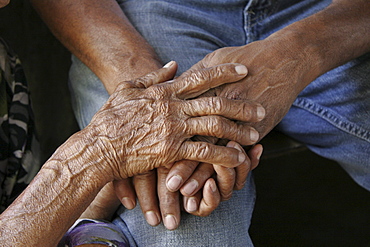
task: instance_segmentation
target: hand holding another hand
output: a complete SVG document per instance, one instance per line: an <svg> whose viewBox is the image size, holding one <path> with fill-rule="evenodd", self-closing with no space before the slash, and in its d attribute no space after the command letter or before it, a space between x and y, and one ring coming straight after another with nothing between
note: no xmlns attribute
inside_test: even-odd
<svg viewBox="0 0 370 247"><path fill-rule="evenodd" d="M128 94L132 98L146 99L145 91L149 91L152 95L149 97L158 97L158 100L163 102L164 96L152 94L154 93L166 93L172 97L176 94L176 90L180 89L182 92L187 86L192 92L179 93L181 99L192 98L203 92L224 82L230 82L239 80L245 77L246 71L244 66L239 67L235 64L228 64L204 70L196 71L190 71L185 73L174 81L161 84L158 83L171 79L176 70L176 66L164 68L145 77L131 82L126 82L120 85L116 92L107 103L106 108L112 107L110 102L113 97L117 97L117 91L120 94ZM195 102L186 107L185 111L195 113L195 122L188 116L181 116L184 120L179 122L182 127L185 121L193 123L188 128L194 128L193 132L185 137L189 138L193 135L215 135L222 138L232 139L247 145L255 143L250 137L250 133L254 129L242 124L238 126L234 123L219 116L201 116L209 113L217 115L224 115L229 118L253 122L261 120L264 116L258 115L258 109L261 113L261 107L257 104L248 103L247 101L232 101L214 98L202 98L204 99L185 101L176 98L176 104ZM157 201L148 203L148 198L157 198L156 193L155 187L152 183L156 183L156 173L149 173L149 174L135 177L135 187L138 194L138 198L146 198L146 202L142 202L141 205L144 214L153 212L158 216L156 221L148 220L150 224L155 225L160 222L158 214L159 210ZM89 208L82 216L98 218L107 217L113 212L108 213L104 205L117 205L117 199L112 191L114 186L110 185L111 189L104 192L102 191ZM129 189L132 186L129 180L117 180L114 187L118 197L126 207L131 208L135 206L135 193ZM218 151L212 156L223 155L230 156L222 151L226 147L218 147L209 143L199 142L191 143L184 139L183 143L188 143L193 147L199 144L205 145L206 149L215 147ZM221 197L216 195L216 199L210 197L205 201L208 206L212 204L212 209L208 211L204 212L204 210L197 212L198 215L208 215L218 204ZM166 106L167 110L171 109L177 111L165 113L171 119L176 119L178 114L184 110L178 111L177 108ZM156 132L164 128L167 120L164 118L157 123ZM236 162L230 157L223 158L222 165L228 165ZM163 132L164 138L168 138L164 136L176 131L176 126L165 129L170 133ZM161 175L164 168L158 172L159 183L164 183L159 180L165 181L165 176ZM128 105L121 108L131 113L136 113ZM161 209L164 214L171 205L166 205L162 204ZM138 126L142 125L147 119L142 120L135 120ZM157 155L154 150L150 146L151 155L160 156L161 150ZM146 89L145 88L157 83L158 85L153 86L157 91ZM242 164L250 166L248 158ZM157 192L164 196L167 193L162 190ZM237 73L235 68L241 69L242 73ZM202 105L206 106L204 110L199 109ZM206 133L205 128L211 128L210 131ZM208 83L205 85L200 85L203 81ZM195 133L199 127L201 132ZM238 180L246 180L246 176ZM186 170L186 166L182 166L182 169ZM155 190L151 192L149 188L153 188ZM175 89L172 84L178 85ZM118 120L112 116L112 120ZM135 118L131 117L128 119L132 120ZM163 184L163 189L167 188ZM141 195L144 190L145 195ZM150 101L152 104L157 102ZM214 193L219 194L218 190ZM101 196L102 192L106 195ZM194 110L198 110L197 114ZM150 133L146 136L150 137ZM243 150L239 146L239 150ZM147 159L139 156L139 158ZM195 169L190 167L190 170ZM238 146L236 143L232 144Z"/></svg>
<svg viewBox="0 0 370 247"><path fill-rule="evenodd" d="M195 135L211 136L233 140L243 145L251 145L258 139L253 128L243 124L237 124L229 119L247 122L259 119L257 115L257 109L262 106L242 100L229 100L225 98L214 97L186 100L197 96L210 89L225 83L237 81L246 76L246 70L244 66L232 64L226 64L193 72L188 75L181 76L175 80L164 83L159 83L171 79L176 70L175 66L161 69L135 81L120 84L104 106L99 110L85 130L94 143L94 152L100 156L104 156L113 174L112 179L120 179L129 177L178 160L186 159L234 167L245 161L246 155L234 148L217 146L206 142L193 142L188 139ZM153 85L147 88L129 88L133 85L138 86L145 86L148 81ZM237 72L241 69L242 73Z"/></svg>

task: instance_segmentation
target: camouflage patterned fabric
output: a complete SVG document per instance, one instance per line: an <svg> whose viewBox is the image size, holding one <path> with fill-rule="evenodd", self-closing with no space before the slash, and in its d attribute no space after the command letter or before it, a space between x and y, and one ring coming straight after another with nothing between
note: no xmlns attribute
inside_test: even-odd
<svg viewBox="0 0 370 247"><path fill-rule="evenodd" d="M0 213L19 195L30 182L40 168L39 149L39 145L34 134L34 121L26 79L18 57L14 53L8 46L3 39L0 38Z"/></svg>

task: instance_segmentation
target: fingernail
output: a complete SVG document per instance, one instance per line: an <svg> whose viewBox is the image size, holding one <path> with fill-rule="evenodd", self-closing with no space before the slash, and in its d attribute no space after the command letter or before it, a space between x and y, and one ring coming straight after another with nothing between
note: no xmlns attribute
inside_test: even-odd
<svg viewBox="0 0 370 247"><path fill-rule="evenodd" d="M239 152L238 159L239 162L242 163L246 160L246 156L243 152Z"/></svg>
<svg viewBox="0 0 370 247"><path fill-rule="evenodd" d="M246 67L247 66L242 65L238 65L235 67L235 71L240 75L243 75L248 73L248 71Z"/></svg>
<svg viewBox="0 0 370 247"><path fill-rule="evenodd" d="M128 197L125 197L121 199L122 204L128 209L133 209L135 206L134 202Z"/></svg>
<svg viewBox="0 0 370 247"><path fill-rule="evenodd" d="M166 215L164 219L164 223L165 227L169 230L173 230L177 228L177 223L176 219L173 215L169 214L167 215Z"/></svg>
<svg viewBox="0 0 370 247"><path fill-rule="evenodd" d="M146 221L152 226L155 226L159 224L160 222L160 220L156 213L152 211L147 211L145 214Z"/></svg>
<svg viewBox="0 0 370 247"><path fill-rule="evenodd" d="M167 68L172 66L175 62L173 61L171 61L169 62L163 66L163 68Z"/></svg>
<svg viewBox="0 0 370 247"><path fill-rule="evenodd" d="M199 186L198 181L197 181L193 179L183 187L182 192L183 193L189 196L193 194L198 187Z"/></svg>
<svg viewBox="0 0 370 247"><path fill-rule="evenodd" d="M257 109L257 116L258 120L262 120L265 116L265 110L262 106L258 106Z"/></svg>
<svg viewBox="0 0 370 247"><path fill-rule="evenodd" d="M214 194L217 190L217 187L215 181L213 180L209 182L209 186L211 189Z"/></svg>
<svg viewBox="0 0 370 247"><path fill-rule="evenodd" d="M257 142L259 138L259 134L256 130L252 129L250 131L250 140L253 142Z"/></svg>
<svg viewBox="0 0 370 247"><path fill-rule="evenodd" d="M260 160L263 150L262 148L257 154L257 159Z"/></svg>
<svg viewBox="0 0 370 247"><path fill-rule="evenodd" d="M180 188L180 184L181 185L183 180L181 176L177 175L176 175L172 177L168 180L167 185L168 189L173 192L178 190Z"/></svg>
<svg viewBox="0 0 370 247"><path fill-rule="evenodd" d="M189 197L191 198L188 198L186 207L188 212L193 212L197 210L198 209L197 200L193 197Z"/></svg>

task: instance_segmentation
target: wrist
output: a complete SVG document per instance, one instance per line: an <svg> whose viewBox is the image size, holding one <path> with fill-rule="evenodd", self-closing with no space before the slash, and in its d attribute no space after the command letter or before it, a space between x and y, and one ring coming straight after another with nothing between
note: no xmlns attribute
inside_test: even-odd
<svg viewBox="0 0 370 247"><path fill-rule="evenodd" d="M302 90L310 83L323 73L324 73L323 66L325 60L321 52L319 45L314 42L309 42L312 38L309 34L297 32L296 30L284 29L268 37L266 41L274 43L278 43L278 45L273 45L273 47L277 47L278 51L281 55L277 57L282 57L287 58L287 61L298 61L295 64L295 72L298 73L296 82L297 94Z"/></svg>
<svg viewBox="0 0 370 247"><path fill-rule="evenodd" d="M119 84L124 81L129 81L145 75L162 67L162 63L153 51L141 52L139 53L134 51L132 52L126 52L123 54L116 55L117 61L113 66L109 66L104 69L99 76L108 93L111 95Z"/></svg>
<svg viewBox="0 0 370 247"><path fill-rule="evenodd" d="M96 143L97 139L91 128L86 128L74 134L64 143L60 146L45 164L45 167L50 165L55 166L62 172L60 173L66 172L70 173L69 176L79 178L79 177L87 183L93 182L95 187L100 189L107 183L113 180L113 175L106 157L103 155L104 153Z"/></svg>

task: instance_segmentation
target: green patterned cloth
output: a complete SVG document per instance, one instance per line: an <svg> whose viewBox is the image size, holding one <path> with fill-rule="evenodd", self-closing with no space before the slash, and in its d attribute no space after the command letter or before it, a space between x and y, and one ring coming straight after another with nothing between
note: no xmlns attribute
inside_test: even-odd
<svg viewBox="0 0 370 247"><path fill-rule="evenodd" d="M30 182L40 168L39 149L39 145L34 134L34 121L26 79L20 62L18 58L5 42L4 40L0 38L0 213L19 195Z"/></svg>

